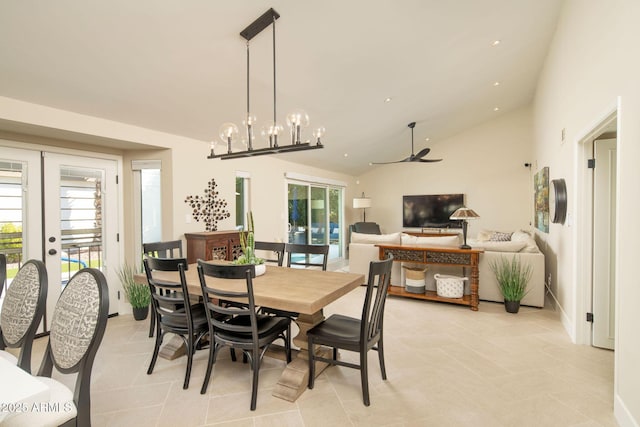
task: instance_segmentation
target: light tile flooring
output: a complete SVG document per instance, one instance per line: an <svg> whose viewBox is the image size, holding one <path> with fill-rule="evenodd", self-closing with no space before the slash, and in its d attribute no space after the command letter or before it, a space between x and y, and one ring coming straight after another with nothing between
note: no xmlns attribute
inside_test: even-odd
<svg viewBox="0 0 640 427"><path fill-rule="evenodd" d="M518 315L506 314L501 304L481 302L478 313L461 306L389 297L387 301L385 330L387 381L382 381L375 351L369 352L371 407L365 407L362 402L358 370L332 366L319 376L314 390L307 390L294 404L272 397L271 392L284 367L284 362L268 358L263 363L256 411L250 411L250 373L248 365L231 362L225 350L217 363L206 396L199 393L206 367L207 350L197 352L189 390L182 390L185 358L169 361L160 358L153 375L146 374L154 340L147 337L149 322L135 322L129 314L109 319L106 333L94 367L92 389L92 419L95 426L406 426L615 426L612 410L613 380L613 352L571 344L554 311L523 307ZM365 288L359 288L328 307L324 315L336 312L358 316ZM46 337L38 340L33 366L37 369ZM342 352L342 357L353 359L355 354Z"/></svg>

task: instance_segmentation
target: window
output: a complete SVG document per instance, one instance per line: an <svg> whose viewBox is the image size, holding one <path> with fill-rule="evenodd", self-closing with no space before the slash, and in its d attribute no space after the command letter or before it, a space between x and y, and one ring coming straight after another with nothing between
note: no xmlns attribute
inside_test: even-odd
<svg viewBox="0 0 640 427"><path fill-rule="evenodd" d="M247 214L250 210L249 203L249 193L250 175L246 172L236 171L236 187L235 196L236 204L235 208L236 216L236 229L241 230L245 230L247 225L246 222Z"/></svg>

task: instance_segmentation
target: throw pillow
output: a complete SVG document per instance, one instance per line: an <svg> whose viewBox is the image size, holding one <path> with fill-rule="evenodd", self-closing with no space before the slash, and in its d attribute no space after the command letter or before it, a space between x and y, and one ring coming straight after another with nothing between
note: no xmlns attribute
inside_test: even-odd
<svg viewBox="0 0 640 427"><path fill-rule="evenodd" d="M351 243L362 243L377 244L381 243L396 244L401 244L400 232L388 234L369 234L353 232L351 234Z"/></svg>
<svg viewBox="0 0 640 427"><path fill-rule="evenodd" d="M500 232L495 232L490 236L489 241L501 242L510 241L511 241L512 235L514 233Z"/></svg>
<svg viewBox="0 0 640 427"><path fill-rule="evenodd" d="M476 238L477 241L489 241L492 234L496 232L492 230L486 230L482 229L484 230L480 230L477 235Z"/></svg>

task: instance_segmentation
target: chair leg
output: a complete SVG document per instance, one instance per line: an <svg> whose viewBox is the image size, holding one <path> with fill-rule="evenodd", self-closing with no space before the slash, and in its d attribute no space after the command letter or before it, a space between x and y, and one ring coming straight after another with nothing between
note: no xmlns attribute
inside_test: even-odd
<svg viewBox="0 0 640 427"><path fill-rule="evenodd" d="M287 364L291 362L291 323L289 323L289 325L287 329L285 341L285 346L286 358Z"/></svg>
<svg viewBox="0 0 640 427"><path fill-rule="evenodd" d="M204 381L201 390L201 394L205 394L207 389L210 378L212 371L213 365L215 362L215 353L217 349L217 345L216 345L212 335L210 335L210 342L208 362L207 368Z"/></svg>
<svg viewBox="0 0 640 427"><path fill-rule="evenodd" d="M195 351L195 346L193 340L193 336L189 336L186 341L187 351L187 364L184 382L183 389L188 389L192 367L193 359L193 355Z"/></svg>
<svg viewBox="0 0 640 427"><path fill-rule="evenodd" d="M260 359L259 355L254 352L252 355L252 367L253 371L252 388L251 404L250 408L252 411L256 409L257 397L258 385L259 375Z"/></svg>
<svg viewBox="0 0 640 427"><path fill-rule="evenodd" d="M360 360L361 382L364 405L366 406L370 406L369 392L368 383L368 370L367 357L367 353L366 349L360 351Z"/></svg>
<svg viewBox="0 0 640 427"><path fill-rule="evenodd" d="M377 349L382 377L383 380L386 380L387 378L384 359L384 350L382 334L377 344Z"/></svg>
<svg viewBox="0 0 640 427"><path fill-rule="evenodd" d="M155 343L154 350L151 362L147 372L147 374L151 374L153 371L156 362L158 357L160 347L162 343L164 337L164 333L161 333L160 329L158 326L156 333L156 339Z"/></svg>
<svg viewBox="0 0 640 427"><path fill-rule="evenodd" d="M315 372L314 351L313 342L311 338L309 336L308 343L308 349L309 371L308 389L314 389Z"/></svg>
<svg viewBox="0 0 640 427"><path fill-rule="evenodd" d="M230 349L231 360L234 362L236 362L237 358L236 356L235 349L233 348Z"/></svg>

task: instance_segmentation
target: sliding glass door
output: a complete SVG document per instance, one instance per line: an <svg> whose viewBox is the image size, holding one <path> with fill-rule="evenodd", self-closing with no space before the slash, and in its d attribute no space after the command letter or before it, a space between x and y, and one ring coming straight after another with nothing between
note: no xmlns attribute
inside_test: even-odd
<svg viewBox="0 0 640 427"><path fill-rule="evenodd" d="M330 258L337 258L342 256L342 210L342 188L327 185L296 182L289 182L287 190L288 194L288 242L319 245L330 244Z"/></svg>

